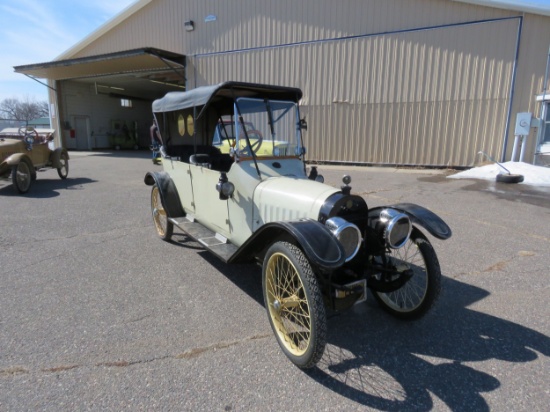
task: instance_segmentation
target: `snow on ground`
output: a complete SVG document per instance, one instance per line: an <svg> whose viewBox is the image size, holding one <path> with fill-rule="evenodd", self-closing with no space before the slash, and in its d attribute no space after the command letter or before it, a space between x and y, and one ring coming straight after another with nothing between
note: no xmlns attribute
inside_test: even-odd
<svg viewBox="0 0 550 412"><path fill-rule="evenodd" d="M521 162L506 162L500 164L505 168L510 171L511 174L519 174L524 176L524 181L519 184L524 184L538 186L550 186L550 168L540 166L536 166ZM448 176L448 178L462 179L474 179L495 180L498 173L507 174L507 173L503 168L493 162L492 164L477 167L452 175Z"/></svg>

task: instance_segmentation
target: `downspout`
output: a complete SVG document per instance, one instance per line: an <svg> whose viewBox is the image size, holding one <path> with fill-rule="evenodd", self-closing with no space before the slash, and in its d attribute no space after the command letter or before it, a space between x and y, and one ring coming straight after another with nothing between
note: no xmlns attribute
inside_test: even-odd
<svg viewBox="0 0 550 412"><path fill-rule="evenodd" d="M515 57L512 74L512 79L510 92L509 97L509 104L504 135L504 139L502 152L500 161L505 162L508 135L510 130L510 125L512 113L513 102L514 96L518 62L522 29L523 20L523 16L519 16L519 21L516 44L516 50Z"/></svg>

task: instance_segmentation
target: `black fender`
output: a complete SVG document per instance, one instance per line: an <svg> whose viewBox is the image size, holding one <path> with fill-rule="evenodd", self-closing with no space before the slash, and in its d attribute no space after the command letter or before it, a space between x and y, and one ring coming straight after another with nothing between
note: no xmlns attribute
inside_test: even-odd
<svg viewBox="0 0 550 412"><path fill-rule="evenodd" d="M57 168L61 167L62 166L60 162L61 157L62 153L66 155L67 160L70 160L69 154L66 148L62 147L60 147L51 152L50 156L51 164L52 162L52 167Z"/></svg>
<svg viewBox="0 0 550 412"><path fill-rule="evenodd" d="M176 187L172 179L168 173L163 171L159 171L157 172L147 172L144 179L144 183L147 185L152 186L156 184L159 190L162 204L166 212L168 217L184 217L186 214L181 204L180 198Z"/></svg>
<svg viewBox="0 0 550 412"><path fill-rule="evenodd" d="M230 264L248 260L253 256L262 258L269 247L277 240L287 240L297 244L303 251L313 267L317 267L326 270L333 270L342 266L345 262L345 252L341 244L325 226L317 221L310 219L304 219L296 221L285 221L268 223L259 228L239 249L229 260Z"/></svg>
<svg viewBox="0 0 550 412"><path fill-rule="evenodd" d="M414 225L416 224L425 228L433 236L440 239L447 239L451 237L452 232L449 226L437 215L428 209L418 205L410 203L400 203L398 204L376 207L369 210L369 218L376 218L380 213L380 211L386 208L392 208L408 215Z"/></svg>

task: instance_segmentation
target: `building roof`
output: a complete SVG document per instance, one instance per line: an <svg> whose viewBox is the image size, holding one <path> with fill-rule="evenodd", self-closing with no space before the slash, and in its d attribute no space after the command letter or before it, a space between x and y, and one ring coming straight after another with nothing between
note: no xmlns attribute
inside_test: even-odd
<svg viewBox="0 0 550 412"><path fill-rule="evenodd" d="M41 117L29 121L27 125L30 126L38 126L47 125L49 128L50 124L50 118L48 117Z"/></svg>
<svg viewBox="0 0 550 412"><path fill-rule="evenodd" d="M59 56L54 60L61 60L73 57L77 53L125 20L153 1L154 0L137 0L125 9L101 26L96 30ZM477 5L482 6L511 10L528 13L550 16L550 0L450 0L452 1Z"/></svg>

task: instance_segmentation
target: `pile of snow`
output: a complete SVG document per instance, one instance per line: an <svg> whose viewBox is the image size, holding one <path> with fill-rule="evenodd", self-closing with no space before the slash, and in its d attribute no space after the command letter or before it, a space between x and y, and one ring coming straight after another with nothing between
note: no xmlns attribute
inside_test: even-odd
<svg viewBox="0 0 550 412"><path fill-rule="evenodd" d="M521 184L533 185L536 186L550 186L550 168L542 167L520 162L506 162L500 164L512 174L519 174L524 176L524 180ZM494 163L483 166L474 168L448 176L448 178L463 179L474 179L495 180L497 174L507 174L506 170Z"/></svg>

